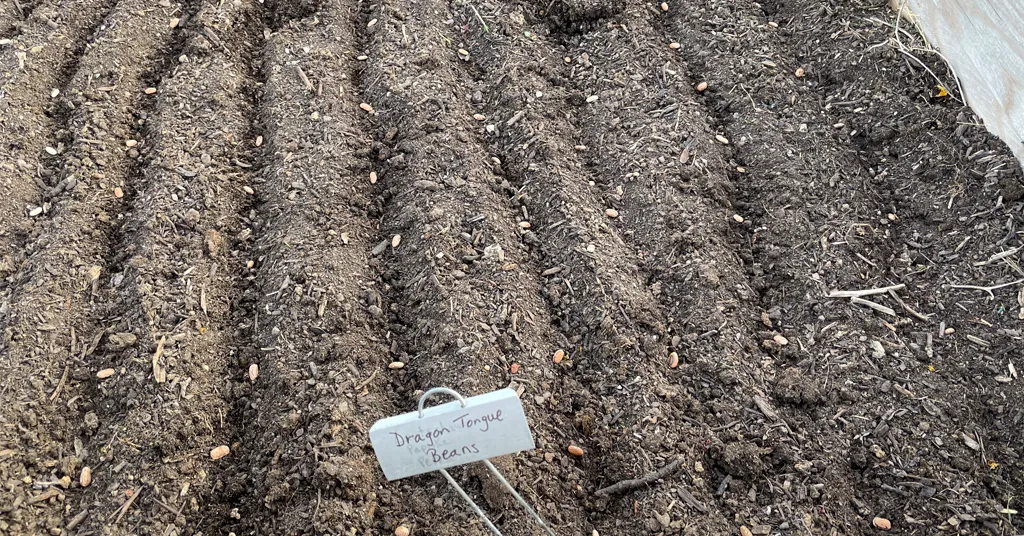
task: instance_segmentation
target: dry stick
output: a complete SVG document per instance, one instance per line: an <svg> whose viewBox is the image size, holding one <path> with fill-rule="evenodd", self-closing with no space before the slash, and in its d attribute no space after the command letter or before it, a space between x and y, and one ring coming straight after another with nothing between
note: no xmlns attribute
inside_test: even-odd
<svg viewBox="0 0 1024 536"><path fill-rule="evenodd" d="M643 486L659 479L663 478L678 469L682 462L682 459L677 459L656 471L648 474L638 479L634 479L624 480L602 489L595 492L595 496L601 497L617 493L628 491Z"/></svg>
<svg viewBox="0 0 1024 536"><path fill-rule="evenodd" d="M81 522L85 520L89 513L88 508L84 509L68 522L66 529L70 531L77 527Z"/></svg>
<svg viewBox="0 0 1024 536"><path fill-rule="evenodd" d="M881 305L871 301L857 297L851 297L850 299L852 303L863 305L880 312L893 316L897 316L894 310L886 306Z"/></svg>
<svg viewBox="0 0 1024 536"><path fill-rule="evenodd" d="M889 295L895 299L901 306L904 310L919 319L923 321L927 321L929 320L928 316L919 313L904 302L898 295L895 291L889 291Z"/></svg>
<svg viewBox="0 0 1024 536"><path fill-rule="evenodd" d="M1019 279L1012 282L996 285L986 287L971 285L950 285L951 288L955 288L986 291L989 295L991 299L995 299L994 295L992 291L998 289L1018 284L1024 282L1024 279Z"/></svg>
<svg viewBox="0 0 1024 536"><path fill-rule="evenodd" d="M122 519L138 496L142 493L144 487L140 487L140 488L137 492L133 493L119 510L116 518L113 524L115 525L119 523Z"/></svg>
<svg viewBox="0 0 1024 536"><path fill-rule="evenodd" d="M905 284L899 284L891 286L871 289L843 291L833 291L827 296L830 298L849 298L880 294L905 288Z"/></svg>

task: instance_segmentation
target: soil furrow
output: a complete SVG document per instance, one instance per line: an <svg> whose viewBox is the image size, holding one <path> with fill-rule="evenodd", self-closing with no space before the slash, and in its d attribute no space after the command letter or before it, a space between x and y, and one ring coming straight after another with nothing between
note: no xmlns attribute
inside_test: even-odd
<svg viewBox="0 0 1024 536"><path fill-rule="evenodd" d="M97 352L115 291L108 275L111 270L111 241L124 209L118 192L128 187L138 150L125 142L133 138L135 120L145 119L135 114L143 98L143 78L158 64L162 47L170 40L171 30L162 11L150 9L147 16L138 16L145 2L124 0L111 9L65 86L61 103L67 105L66 133L48 132L67 139L68 145L56 144L54 188L48 195L49 218L43 219L24 264L13 277L12 297L6 334L14 390L10 395L30 409L24 413L25 425L17 434L5 428L3 443L20 445L16 455L3 461L0 471L19 480L26 477L34 484L66 478L76 479L87 450L77 435L88 435L96 423L95 402L91 396L97 372ZM59 527L62 501L28 501L33 506L12 511L12 519L39 527ZM27 485L12 491L16 500L40 494ZM111 57L132 59L111 65ZM133 52L132 46L141 46L142 53ZM46 16L42 8L35 13Z"/></svg>
<svg viewBox="0 0 1024 536"><path fill-rule="evenodd" d="M18 270L30 248L24 247L30 237L38 233L36 222L42 215L42 209L49 208L50 190L58 183L60 172L54 165L59 160L49 154L63 148L58 142L59 131L67 126L60 110L68 96L67 87L90 39L116 3L102 0L82 0L73 11L65 10L61 1L43 1L21 25L21 32L11 37L11 42L0 47L0 130L0 188L5 194L0 199L0 279L8 279ZM10 297L8 286L0 282L0 302Z"/></svg>
<svg viewBox="0 0 1024 536"><path fill-rule="evenodd" d="M552 524L566 531L580 531L587 527L582 501L566 502L565 497L580 497L589 464L572 458L565 449L585 441L577 427L582 418L574 411L584 392L569 373L575 351L558 365L551 358L557 348L572 349L567 336L557 331L541 295L540 269L525 244L533 218L510 205L495 163L473 131L479 128L464 94L468 82L459 66L457 47L436 31L449 17L444 2L427 2L415 5L387 2L371 12L364 91L378 124L374 155L378 161L379 193L384 200L381 229L373 262L380 270L385 305L397 340L395 360L404 366L393 374L409 409L423 390L438 386L452 387L468 397L508 386L519 389L538 442L538 451L496 461L497 465ZM443 484L436 475L399 483L396 500L408 500L407 513L434 534L474 534L486 531L450 489L433 505L423 487ZM514 534L533 533L532 522L477 464L456 472L473 493L482 493L486 508L502 529ZM431 522L450 511L445 523Z"/></svg>
<svg viewBox="0 0 1024 536"><path fill-rule="evenodd" d="M806 5L740 4L724 10L714 6L681 6L666 13L666 41L676 41L698 79L708 82L707 103L721 119L720 127L735 149L734 160L748 170L740 184L739 213L752 221L751 250L763 307L801 350L778 364L773 397L785 405L790 426L819 439L818 446L801 446L800 456L811 461L814 479L826 484L820 500L798 507L810 516L802 520L808 527L854 524L857 517L896 516L899 511L940 523L948 516L928 506L934 485L949 486L971 467L979 479L997 483L986 462L942 464L925 462L904 452L938 452L929 433L909 433L893 425L896 409L908 396L934 396L963 388L928 377L935 366L963 368L960 358L950 362L938 355L959 352L938 340L933 348L926 335L939 323L915 318L892 297L871 298L898 311L895 316L879 315L845 302L821 300L830 289L870 288L898 282L908 283L903 299L924 313L951 318L943 309L941 283L915 265L904 244L934 243L939 233L952 252L965 234L976 232L977 222L957 229L957 218L931 215L945 204L971 163L952 145L940 151L953 159L926 160L913 154L945 137L933 135L936 129L954 130L957 116L932 100L907 98L934 82L922 72L908 79L897 53L879 53L870 64L887 79L865 78L858 68L868 47L889 37L891 27L847 28L837 24L826 30L845 47L840 55L821 50L819 16L833 10ZM912 401L900 414L940 411L959 414L955 422L975 421L976 411ZM929 476L923 495L909 494L897 484L909 476ZM911 112L937 118L923 128L904 123ZM938 178L944 168L957 178L939 186L920 179ZM850 9L839 18L856 21L877 14ZM966 365L973 370L997 368L992 358ZM736 509L752 517L755 505L739 503ZM931 430L954 437L960 432L942 426ZM1016 411L999 404L1003 422ZM821 418L848 412L858 419ZM719 31L711 35L700 26L713 24ZM824 382L806 380L825 370ZM859 363L849 360L850 351L863 356ZM795 522L794 515L774 522ZM837 324L846 328L825 334ZM878 405L875 389L884 393ZM1005 453L997 441L992 449Z"/></svg>
<svg viewBox="0 0 1024 536"><path fill-rule="evenodd" d="M558 312L563 330L576 334L574 342L581 362L576 376L593 398L587 408L577 413L593 420L594 465L602 468L586 484L590 491L621 479L632 478L681 456L688 467L696 467L703 456L708 432L695 421L683 422L677 409L690 410L695 403L689 390L668 379L682 371L669 371L669 345L681 351L683 332L670 329L677 322L653 295L662 286L637 266L648 259L636 254L635 230L620 227L619 218L645 217L625 211L620 199L601 194L605 187L614 191L615 178L589 167L580 153L584 143L574 125L556 110L578 99L582 105L586 98L555 82L552 66L563 61L553 46L537 38L538 33L528 26L505 24L492 17L489 31L482 31L475 13L460 10L464 26L470 27L469 60L479 71L481 94L478 110L491 118L484 130L501 156L514 190L514 200L534 216L534 244L548 265L558 270L546 289L548 299ZM669 488L644 500L642 514L632 502L616 501L611 505L634 512L607 510L606 501L598 500L598 530L614 532L644 530L662 516L675 498ZM734 388L745 373L707 360L704 365L713 380ZM522 11L500 15L504 20L523 21ZM647 452L662 456L661 460L643 456Z"/></svg>
<svg viewBox="0 0 1024 536"><path fill-rule="evenodd" d="M211 461L211 451L222 444L235 449L239 433L229 414L234 399L245 389L247 370L237 355L245 342L238 324L250 315L238 309L251 225L247 210L255 175L251 116L255 91L251 60L261 39L258 9L250 4L206 2L192 5L184 32L189 36L174 53L176 66L161 79L143 139L149 162L132 187L132 210L121 232L115 264L122 268L110 277L116 284L118 316L111 319L102 359L118 371L101 385L97 394L100 425L91 440L94 486L81 495L80 507L113 512L124 503L123 495L110 496L109 489L144 492L120 526L136 526L151 534L188 530L200 521L213 525L232 523L229 512L243 492L235 456ZM109 518L94 515L81 525L84 531L109 526Z"/></svg>
<svg viewBox="0 0 1024 536"><path fill-rule="evenodd" d="M245 423L239 454L248 472L238 472L239 482L251 491L242 503L238 532L265 531L281 534L365 532L393 519L376 513L387 496L368 446L368 430L375 420L392 413L388 370L389 334L385 328L368 259L377 207L368 178L370 141L360 126L366 114L359 109L354 22L358 16L346 2L330 0L311 5L274 2L268 15L272 23L261 59L263 86L258 116L264 128L265 150L263 171L255 189L254 245L250 256L252 284L245 295L245 306L254 312L243 325L253 344L242 352L243 364L259 366L259 378L241 400L236 418Z"/></svg>

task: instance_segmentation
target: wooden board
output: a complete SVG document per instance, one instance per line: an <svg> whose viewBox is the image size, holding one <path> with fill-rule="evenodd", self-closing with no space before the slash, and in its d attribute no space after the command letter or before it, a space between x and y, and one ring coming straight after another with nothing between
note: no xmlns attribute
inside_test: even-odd
<svg viewBox="0 0 1024 536"><path fill-rule="evenodd" d="M909 0L910 7L931 45L942 53L961 81L968 103L982 119L989 130L1004 140L1020 160L1024 163L1024 0Z"/></svg>

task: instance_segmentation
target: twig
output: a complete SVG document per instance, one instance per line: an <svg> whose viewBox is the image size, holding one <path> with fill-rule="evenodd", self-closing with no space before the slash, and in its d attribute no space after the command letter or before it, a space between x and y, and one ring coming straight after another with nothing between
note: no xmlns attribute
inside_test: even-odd
<svg viewBox="0 0 1024 536"><path fill-rule="evenodd" d="M681 487L676 489L678 495L688 504L703 514L707 513L708 511L707 507L705 506L692 495L689 491Z"/></svg>
<svg viewBox="0 0 1024 536"><path fill-rule="evenodd" d="M974 290L979 290L987 292L989 295L990 299L994 300L995 298L992 291L998 289L1018 284L1024 282L1024 279L1019 279L1012 282L996 285L986 287L971 285L950 285L951 288L967 289Z"/></svg>
<svg viewBox="0 0 1024 536"><path fill-rule="evenodd" d="M354 391L359 391L363 389L367 385L375 378L379 371L379 369L375 369L369 378L355 387Z"/></svg>
<svg viewBox="0 0 1024 536"><path fill-rule="evenodd" d="M862 305L883 313L893 316L897 316L894 310L886 306L878 304L874 302L860 298L856 297L851 297L850 299L852 303Z"/></svg>
<svg viewBox="0 0 1024 536"><path fill-rule="evenodd" d="M50 402L53 402L59 395L66 382L69 372L69 367L66 366L64 370L63 374L58 384L49 399Z"/></svg>
<svg viewBox="0 0 1024 536"><path fill-rule="evenodd" d="M157 383L164 383L166 380L166 370L160 365L159 360L163 352L166 340L166 336L162 336L158 343L157 348L152 358L152 367L154 378Z"/></svg>
<svg viewBox="0 0 1024 536"><path fill-rule="evenodd" d="M304 71L300 66L296 66L296 70L298 75L303 83L307 91L312 91L314 86L313 85L307 76Z"/></svg>
<svg viewBox="0 0 1024 536"><path fill-rule="evenodd" d="M929 320L928 316L919 313L908 305L900 298L896 292L890 290L889 295L896 300L905 311L919 319L923 321L927 321Z"/></svg>
<svg viewBox="0 0 1024 536"><path fill-rule="evenodd" d="M847 298L860 297L872 295L883 294L892 291L898 290L905 288L905 284L898 284L896 285L872 289L841 291L833 291L827 296L830 298Z"/></svg>
<svg viewBox="0 0 1024 536"><path fill-rule="evenodd" d="M89 509L84 509L69 521L66 527L68 531L72 530L85 520L89 513Z"/></svg>
<svg viewBox="0 0 1024 536"><path fill-rule="evenodd" d="M131 495L117 513L117 516L113 524L116 525L120 522L131 506L137 498L143 491L144 487L140 487L140 489Z"/></svg>
<svg viewBox="0 0 1024 536"><path fill-rule="evenodd" d="M682 459L677 459L656 471L648 474L638 479L634 479L624 480L607 487L601 489L595 492L595 496L602 497L617 493L625 492L648 484L659 479L663 478L677 470L682 463Z"/></svg>

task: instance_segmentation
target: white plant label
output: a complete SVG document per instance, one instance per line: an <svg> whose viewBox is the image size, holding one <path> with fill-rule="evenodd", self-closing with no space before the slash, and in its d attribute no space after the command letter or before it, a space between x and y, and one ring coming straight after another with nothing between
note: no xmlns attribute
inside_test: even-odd
<svg viewBox="0 0 1024 536"><path fill-rule="evenodd" d="M369 431L372 446L387 479L394 480L535 448L535 444L520 399L513 389L504 389L465 399L465 407L457 400L424 409L422 419L417 411L376 421Z"/></svg>

